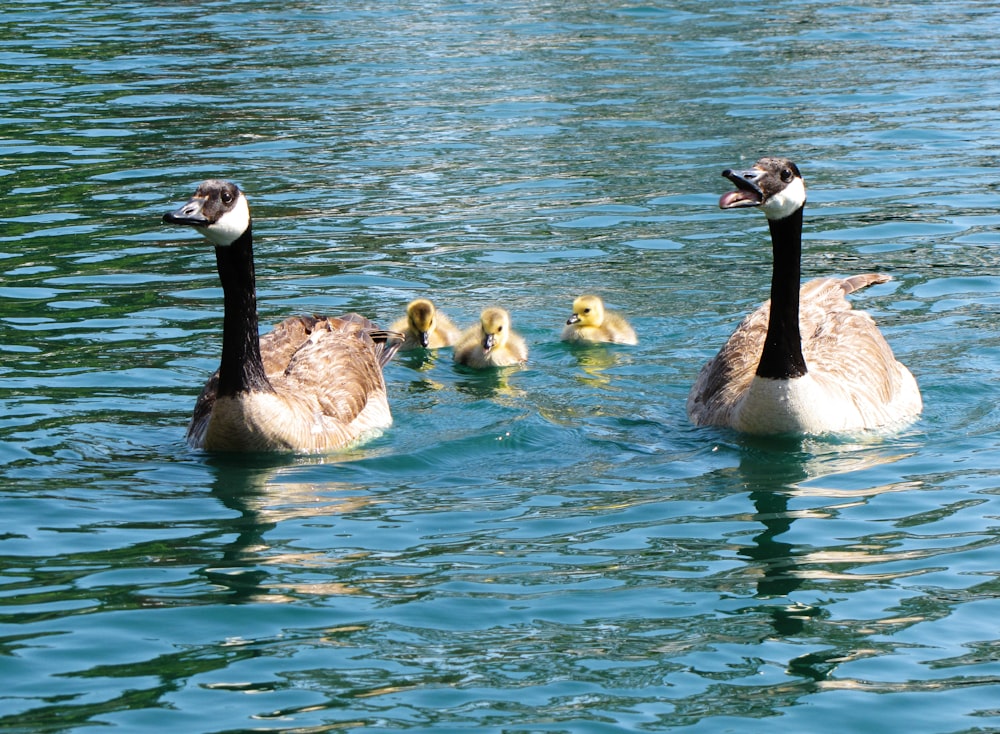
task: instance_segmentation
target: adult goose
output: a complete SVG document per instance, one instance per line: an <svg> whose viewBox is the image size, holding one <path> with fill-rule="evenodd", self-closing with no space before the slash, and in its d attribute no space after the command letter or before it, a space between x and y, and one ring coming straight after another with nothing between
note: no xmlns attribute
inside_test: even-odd
<svg viewBox="0 0 1000 734"><path fill-rule="evenodd" d="M892 426L920 414L922 402L916 381L908 369L897 361L870 314L852 309L846 295L872 284L891 279L883 274L863 274L842 279L830 278L812 280L800 287L801 238L806 188L798 167L785 158L764 157L748 171L724 170L723 175L737 187L719 200L721 209L759 207L768 219L773 253L771 299L745 318L717 355L703 367L688 397L687 412L693 424L723 426L754 434L853 432Z"/></svg>
<svg viewBox="0 0 1000 734"><path fill-rule="evenodd" d="M213 244L223 290L224 310L221 363L198 398L187 435L190 446L213 451L300 452L328 452L351 446L389 426L392 422L382 370L399 346L402 336L377 329L370 321L354 313L335 318L303 316L288 318L263 337L259 337L250 209L245 194L233 183L210 179L202 183L187 203L162 217L167 223L192 226Z"/></svg>

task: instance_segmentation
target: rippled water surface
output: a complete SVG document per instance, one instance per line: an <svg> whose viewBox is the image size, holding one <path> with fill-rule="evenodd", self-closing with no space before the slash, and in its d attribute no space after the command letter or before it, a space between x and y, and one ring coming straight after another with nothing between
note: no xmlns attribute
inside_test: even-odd
<svg viewBox="0 0 1000 734"><path fill-rule="evenodd" d="M769 3L530 1L97 3L72 0L2 0L0 12L0 729L26 731L196 731L769 732L1000 732L1000 445L1000 276L998 270L1000 103L999 9L992 3L775 0ZM485 375L454 368L449 353L400 357L386 370L396 424L379 439L339 457L235 458L204 455L183 444L189 412L220 351L221 296L211 251L194 234L163 226L159 218L209 176L237 180L253 203L262 324L299 312L358 311L386 324L425 294L464 325L489 304L505 304L532 349L526 368ZM803 267L805 276L885 271L895 279L856 296L921 383L927 408L917 423L895 434L843 440L756 440L688 425L683 404L695 375L747 311L766 297L770 270L767 225L758 212L720 212L721 170L765 154L793 157L810 184ZM632 318L639 346L572 349L557 340L574 295L593 290Z"/></svg>

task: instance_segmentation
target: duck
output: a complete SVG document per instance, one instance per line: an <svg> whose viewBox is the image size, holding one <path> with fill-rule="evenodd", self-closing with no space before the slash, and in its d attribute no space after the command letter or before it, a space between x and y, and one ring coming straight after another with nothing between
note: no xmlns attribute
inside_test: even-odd
<svg viewBox="0 0 1000 734"><path fill-rule="evenodd" d="M624 317L617 312L605 309L603 301L599 296L586 294L574 299L572 314L568 319L561 335L562 342L606 342L633 345L638 343L635 331Z"/></svg>
<svg viewBox="0 0 1000 734"><path fill-rule="evenodd" d="M197 400L186 435L189 446L213 452L331 452L354 446L391 425L392 421L383 370L403 341L402 335L382 330L366 318L353 312L340 316L292 316L279 323L265 335L259 337L251 213L246 194L233 182L212 179L202 182L187 203L162 216L167 224L194 227L214 248L223 294L224 310L220 367L209 379Z"/></svg>
<svg viewBox="0 0 1000 734"><path fill-rule="evenodd" d="M745 317L719 352L702 368L687 398L687 414L696 426L722 426L757 435L848 433L887 428L911 422L922 410L922 399L915 377L896 358L873 318L864 311L854 310L845 296L872 285L889 281L891 276L871 272L844 278L818 278L800 285L803 214L807 196L804 179L795 163L783 157L763 157L745 172L726 168L721 174L736 186L718 200L721 209L759 208L768 220L773 256L770 299Z"/></svg>
<svg viewBox="0 0 1000 734"><path fill-rule="evenodd" d="M404 334L405 338L400 348L401 350L424 349L433 349L452 346L461 337L461 332L446 315L437 310L433 302L425 298L418 298L408 304L405 316L399 319L391 325L390 330Z"/></svg>
<svg viewBox="0 0 1000 734"><path fill-rule="evenodd" d="M527 362L528 350L523 338L512 329L510 314L502 307L488 307L481 312L479 323L466 330L456 345L453 356L456 363L479 369L519 365Z"/></svg>

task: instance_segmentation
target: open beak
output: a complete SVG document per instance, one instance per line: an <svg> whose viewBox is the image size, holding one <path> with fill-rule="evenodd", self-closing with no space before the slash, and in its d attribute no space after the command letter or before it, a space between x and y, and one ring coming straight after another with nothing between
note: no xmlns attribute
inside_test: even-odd
<svg viewBox="0 0 1000 734"><path fill-rule="evenodd" d="M735 191L728 192L721 197L719 201L720 208L725 209L752 207L760 206L764 200L764 194L758 183L764 172L756 168L745 171L735 171L731 169L725 169L721 175L730 180L736 187Z"/></svg>

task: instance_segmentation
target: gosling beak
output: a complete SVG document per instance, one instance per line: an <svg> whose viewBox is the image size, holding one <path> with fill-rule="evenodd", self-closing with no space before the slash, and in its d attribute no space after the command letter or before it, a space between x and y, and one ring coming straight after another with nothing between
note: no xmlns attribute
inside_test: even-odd
<svg viewBox="0 0 1000 734"><path fill-rule="evenodd" d="M208 220L203 213L203 207L207 199L195 196L191 198L188 202L172 212L165 213L163 216L163 221L173 224L193 226L197 227L210 225Z"/></svg>
<svg viewBox="0 0 1000 734"><path fill-rule="evenodd" d="M430 340L429 336L429 332L424 331L419 333L419 339L420 343L423 348L427 348Z"/></svg>
<svg viewBox="0 0 1000 734"><path fill-rule="evenodd" d="M495 343L495 334L487 334L484 338L482 344L484 352L488 353L493 347Z"/></svg>
<svg viewBox="0 0 1000 734"><path fill-rule="evenodd" d="M574 314L569 317L566 322L567 325L571 325L580 321L580 319L578 315L574 313Z"/></svg>

